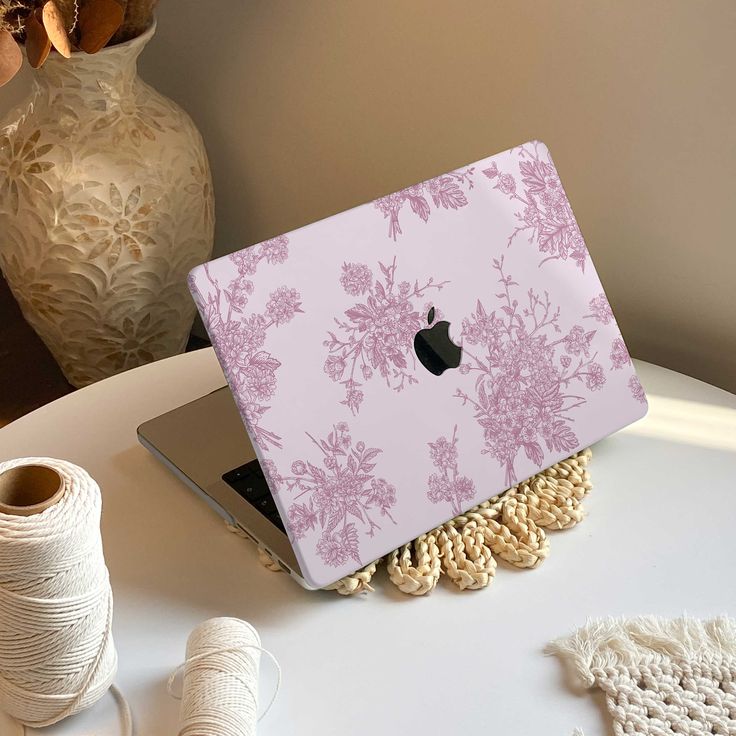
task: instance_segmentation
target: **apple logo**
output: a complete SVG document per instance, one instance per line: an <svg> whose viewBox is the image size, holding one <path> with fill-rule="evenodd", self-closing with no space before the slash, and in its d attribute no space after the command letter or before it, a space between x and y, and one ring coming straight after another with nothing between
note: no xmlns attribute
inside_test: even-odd
<svg viewBox="0 0 736 736"><path fill-rule="evenodd" d="M414 338L414 350L419 360L426 369L433 374L439 376L446 370L457 368L461 361L462 348L453 343L449 335L449 321L439 321L430 327L418 331ZM427 321L430 326L434 320L436 310L433 306L428 312Z"/></svg>

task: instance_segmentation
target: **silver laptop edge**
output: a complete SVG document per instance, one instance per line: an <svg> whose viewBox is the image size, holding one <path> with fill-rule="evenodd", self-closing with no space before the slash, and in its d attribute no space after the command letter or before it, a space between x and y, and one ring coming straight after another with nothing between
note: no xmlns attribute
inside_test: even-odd
<svg viewBox="0 0 736 736"><path fill-rule="evenodd" d="M256 455L228 387L224 387L146 422L137 428L139 442L180 480L199 495L225 520L273 557L281 567L307 589L313 589L304 580L288 536L263 515L222 478L225 473L257 459Z"/></svg>

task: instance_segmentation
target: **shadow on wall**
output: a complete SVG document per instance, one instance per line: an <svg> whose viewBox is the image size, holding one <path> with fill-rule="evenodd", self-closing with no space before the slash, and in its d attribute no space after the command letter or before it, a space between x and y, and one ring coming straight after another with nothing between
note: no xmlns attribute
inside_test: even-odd
<svg viewBox="0 0 736 736"><path fill-rule="evenodd" d="M548 143L632 354L736 391L736 292L731 281L736 269L731 213L736 196L736 98L731 76L736 64L736 6L729 0L698 4L683 0L651 0L632 13L630 4L519 1L513 4L401 0L391 3L297 3L274 0L224 0L205 15L201 3L164 1L160 4L158 34L141 59L141 75L188 110L205 137L213 168L218 216L216 253L221 254L294 228L532 138ZM17 81L10 92L0 91L0 111L22 82Z"/></svg>
<svg viewBox="0 0 736 736"><path fill-rule="evenodd" d="M736 250L730 247L729 203L735 201L736 98L726 95L735 61L736 6L724 1L697 7L685 1L658 0L638 9L635 21L626 6L521 3L504 7L475 1L459 6L427 1L418 16L416 2L392 2L390 12L355 3L291 3L266 1L225 3L228 11L202 18L196 3L161 3L159 38L145 56L141 71L190 110L203 131L212 156L218 202L218 254L269 237L534 137L545 139L551 149L632 353L736 391L736 297L728 276L736 271ZM723 159L731 151L730 167Z"/></svg>

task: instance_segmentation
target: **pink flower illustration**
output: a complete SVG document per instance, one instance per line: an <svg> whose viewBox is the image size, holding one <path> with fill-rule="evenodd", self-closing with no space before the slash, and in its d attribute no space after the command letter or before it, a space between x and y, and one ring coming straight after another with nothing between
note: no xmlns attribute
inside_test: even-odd
<svg viewBox="0 0 736 736"><path fill-rule="evenodd" d="M464 189L471 190L474 185L473 179L474 167L463 170L457 170L378 199L374 201L374 205L389 222L389 236L395 241L402 232L399 221L399 213L407 202L411 211L423 221L427 222L431 213L430 200L437 209L455 210L467 205L468 201Z"/></svg>
<svg viewBox="0 0 736 736"><path fill-rule="evenodd" d="M603 368L599 363L591 363L588 367L588 372L585 378L585 383L587 388L592 391L598 390L605 384L606 380Z"/></svg>
<svg viewBox="0 0 736 736"><path fill-rule="evenodd" d="M396 488L383 479L374 479L371 483L371 490L368 499L369 503L379 509L382 515L389 515L388 509L395 505L396 501Z"/></svg>
<svg viewBox="0 0 736 736"><path fill-rule="evenodd" d="M267 401L272 397L276 387L276 381L275 374L273 369L254 366L250 365L244 374L247 388L259 401Z"/></svg>
<svg viewBox="0 0 736 736"><path fill-rule="evenodd" d="M230 303L233 309L241 313L248 302L249 295L252 294L254 288L252 282L243 276L240 276L230 282L226 290L230 298Z"/></svg>
<svg viewBox="0 0 736 736"><path fill-rule="evenodd" d="M489 168L483 170L482 172L487 178L492 179L498 176L498 170L497 165L494 161Z"/></svg>
<svg viewBox="0 0 736 736"><path fill-rule="evenodd" d="M413 286L407 281L396 283L396 258L389 267L379 263L382 279L373 279L370 270L364 264L345 264L340 281L347 294L354 296L356 283L360 284L360 293L366 293L368 298L344 311L347 321L335 318L335 322L342 333L340 337L334 332L328 332L329 339L323 342L328 351L323 370L333 381L341 383L345 388L345 399L340 403L349 407L354 415L358 412L364 397L359 376L365 381L370 381L376 370L388 385L399 391L409 384L416 383L409 361L414 362L413 340L416 332L426 324L426 312L419 313L416 303L430 289L441 289L447 282L435 283L431 277L422 287L417 280ZM354 273L360 275L357 281L353 277Z"/></svg>
<svg viewBox="0 0 736 736"><path fill-rule="evenodd" d="M269 459L265 459L261 464L262 469L267 480L270 489L274 491L278 491L283 481L283 477L279 474L277 469L273 460Z"/></svg>
<svg viewBox="0 0 736 736"><path fill-rule="evenodd" d="M455 395L475 410L475 418L483 429L485 444L483 452L492 456L505 470L506 485L510 486L517 481L514 465L517 455L522 449L529 460L541 467L544 461L543 441L549 451L558 454L571 452L578 448L579 441L572 428L571 412L586 403L587 398L571 392L571 386L577 383L592 391L599 389L606 381L602 366L595 361L596 354L590 355L590 343L596 331L587 333L577 325L564 337L551 337L562 332L559 326L560 309L553 307L546 292L542 298L531 289L526 294L526 303L522 303L513 295L518 283L504 273L502 259L492 261L503 290L495 296L499 301L499 311L488 311L479 300L475 312L463 321L463 366L477 374L474 398L458 388Z"/></svg>
<svg viewBox="0 0 736 736"><path fill-rule="evenodd" d="M580 325L575 325L563 340L566 349L569 354L577 356L583 354L588 357L590 345L592 339L595 334L595 330L587 332Z"/></svg>
<svg viewBox="0 0 736 736"><path fill-rule="evenodd" d="M539 152L539 142L519 147L521 183L511 173L498 171L496 164L484 172L489 179L497 179L494 187L511 200L519 201L521 209L515 213L518 224L509 237L506 245L510 246L518 235L525 233L530 244L535 243L540 253L545 254L539 265L543 265L546 261L571 259L583 271L588 256L583 239L550 157Z"/></svg>
<svg viewBox="0 0 736 736"><path fill-rule="evenodd" d="M261 421L277 388L276 373L281 363L264 348L268 329L284 324L301 312L300 296L296 290L283 286L271 293L264 313L243 314L253 290L253 284L246 276L252 275L262 261L275 264L284 262L288 255L288 239L282 236L229 256L230 261L236 266L239 275L222 288L211 274L207 263L204 268L209 285L205 293L190 280L193 293L238 405L256 439L262 447L281 446L281 438L261 425ZM270 478L274 488L278 486L279 478L273 465Z"/></svg>
<svg viewBox="0 0 736 736"><path fill-rule="evenodd" d="M288 256L288 238L283 235L276 238L266 241L261 244L261 250L268 263L272 264L285 262Z"/></svg>
<svg viewBox="0 0 736 736"><path fill-rule="evenodd" d="M243 276L254 274L260 261L265 257L263 251L256 246L252 246L231 255L229 257L236 266L240 275Z"/></svg>
<svg viewBox="0 0 736 736"><path fill-rule="evenodd" d="M369 268L365 264L344 263L342 267L342 273L340 282L345 292L352 296L359 296L366 293L369 289L372 283L373 276Z"/></svg>
<svg viewBox="0 0 736 736"><path fill-rule="evenodd" d="M428 490L427 495L432 503L446 502L451 504L453 516L460 515L472 499L475 491L473 480L459 475L458 467L457 436L457 426L455 426L451 440L441 436L434 442L428 443L430 450L430 457L434 465L439 471L428 478Z"/></svg>
<svg viewBox="0 0 736 736"><path fill-rule="evenodd" d="M311 502L310 501L309 505L305 504L294 503L289 507L287 515L288 523L292 538L296 540L304 537L307 532L316 528L318 521L317 515Z"/></svg>
<svg viewBox="0 0 736 736"><path fill-rule="evenodd" d="M245 330L240 322L233 321L221 324L217 332L218 342L218 346L222 359L229 364L236 364L245 350L249 347Z"/></svg>
<svg viewBox="0 0 736 736"><path fill-rule="evenodd" d="M434 464L439 468L454 466L457 462L457 454L456 441L454 435L452 443L443 437L441 437L433 443L429 443L430 449L430 456Z"/></svg>
<svg viewBox="0 0 736 736"><path fill-rule="evenodd" d="M271 294L266 306L266 315L277 325L284 324L291 320L295 314L301 312L300 295L295 289L282 286Z"/></svg>
<svg viewBox="0 0 736 736"><path fill-rule="evenodd" d="M631 364L631 359L623 339L617 337L612 343L610 357L612 365L612 369L617 370Z"/></svg>
<svg viewBox="0 0 736 736"><path fill-rule="evenodd" d="M514 195L516 191L516 183L514 178L510 174L504 173L499 176L498 181L494 188L499 189L504 194L510 196Z"/></svg>
<svg viewBox="0 0 736 736"><path fill-rule="evenodd" d="M244 343L251 349L258 349L264 344L266 335L266 330L269 325L265 317L259 314L255 314L248 318L244 318L239 324L243 337Z"/></svg>
<svg viewBox="0 0 736 736"><path fill-rule="evenodd" d="M609 324L613 320L614 316L609 303L604 293L602 293L590 300L589 304L590 314L584 316L587 318L591 318L605 325Z"/></svg>
<svg viewBox="0 0 736 736"><path fill-rule="evenodd" d="M375 518L376 513L395 522L389 510L396 504L396 488L385 479L374 477L375 460L382 451L377 448L367 448L363 442L353 443L347 424L343 422L335 424L326 439L318 440L307 434L322 455L322 466L308 460L293 461L291 468L293 475L281 478L281 482L294 497L287 511L287 521L290 534L295 539L304 537L310 532L320 530L320 536L315 548L326 565L341 566L350 558L358 566L363 564L360 556L358 524L363 528L366 535L371 536L381 528Z"/></svg>
<svg viewBox="0 0 736 736"><path fill-rule="evenodd" d="M644 390L642 385L640 381L636 375L632 375L628 382L628 385L632 395L636 400L642 403L646 403L646 398Z"/></svg>
<svg viewBox="0 0 736 736"><path fill-rule="evenodd" d="M337 355L329 355L325 362L324 370L335 383L341 379L345 371L347 365L344 359Z"/></svg>

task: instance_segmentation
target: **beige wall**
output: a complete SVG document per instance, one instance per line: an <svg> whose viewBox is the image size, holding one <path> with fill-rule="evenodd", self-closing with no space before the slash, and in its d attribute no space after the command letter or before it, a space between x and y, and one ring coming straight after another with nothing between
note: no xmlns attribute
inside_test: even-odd
<svg viewBox="0 0 736 736"><path fill-rule="evenodd" d="M205 136L212 160L218 204L217 252L222 254L535 137L550 147L632 354L736 391L736 245L733 232L736 209L736 4L733 0L479 1L226 0L161 0L158 34L141 63L142 75L190 111ZM0 94L0 110L22 89L22 79Z"/></svg>

